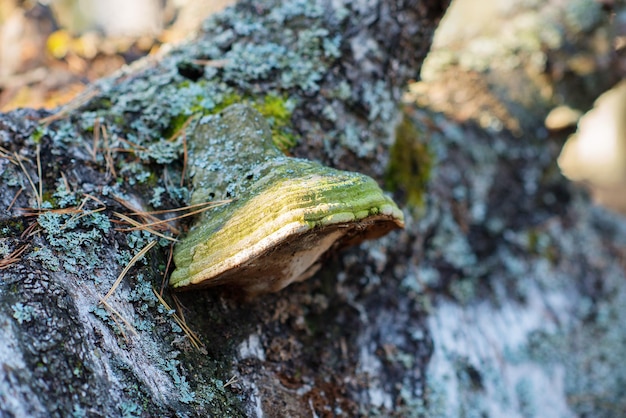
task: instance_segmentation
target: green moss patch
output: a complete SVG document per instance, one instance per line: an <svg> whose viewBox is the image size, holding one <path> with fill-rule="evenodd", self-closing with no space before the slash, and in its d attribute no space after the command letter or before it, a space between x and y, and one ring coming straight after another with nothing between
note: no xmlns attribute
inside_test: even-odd
<svg viewBox="0 0 626 418"><path fill-rule="evenodd" d="M406 115L396 129L396 140L390 151L390 159L385 181L387 188L404 194L406 202L409 206L420 208L424 203L424 194L431 176L434 159L433 155L423 135L412 121Z"/></svg>

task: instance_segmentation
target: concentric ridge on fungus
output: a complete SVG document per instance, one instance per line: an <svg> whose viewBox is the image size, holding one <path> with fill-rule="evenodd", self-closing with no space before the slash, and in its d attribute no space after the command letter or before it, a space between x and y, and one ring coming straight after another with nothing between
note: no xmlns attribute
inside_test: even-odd
<svg viewBox="0 0 626 418"><path fill-rule="evenodd" d="M280 290L292 282L307 279L319 269L323 254L332 249L379 237L394 229L403 227L403 214L391 199L385 196L374 180L362 174L331 169L315 162L285 156L272 142L270 129L262 116L252 108L234 104L218 115L204 117L196 128L190 145L189 162L194 188L192 204L212 200L233 199L232 203L205 212L174 250L175 268L169 283L179 290L220 285L238 286L248 296Z"/></svg>

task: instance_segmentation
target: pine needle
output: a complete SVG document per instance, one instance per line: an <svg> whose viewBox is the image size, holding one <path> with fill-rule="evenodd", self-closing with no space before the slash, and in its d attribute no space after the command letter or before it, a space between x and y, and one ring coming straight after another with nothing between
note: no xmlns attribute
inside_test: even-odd
<svg viewBox="0 0 626 418"><path fill-rule="evenodd" d="M136 211L137 210L129 206L128 208L135 211L134 214L142 216L143 215L154 215L159 214L172 213L194 209L203 207L207 207L219 206L225 204L230 203L234 201L234 199L225 199L227 200L214 201L197 203L192 205L177 208L160 210L152 211Z"/></svg>
<svg viewBox="0 0 626 418"><path fill-rule="evenodd" d="M36 151L36 158L38 177L38 187L39 185L38 194L38 199L39 207L43 206L42 205L43 199L43 184L42 171L40 151L41 151L41 144L37 142Z"/></svg>
<svg viewBox="0 0 626 418"><path fill-rule="evenodd" d="M206 202L180 208L154 211L142 211L137 209L129 202L116 196L115 200L133 212L128 216L114 211L114 215L133 226L126 228L118 228L117 231L126 232L137 230L143 230L164 239L174 242L179 242L174 238L170 237L157 231L159 230L168 230L175 235L179 235L180 231L170 223L175 221L201 213L211 208L232 202L232 199L212 202ZM161 214L172 213L185 211L199 207L200 209L168 219L160 219L153 215ZM129 216L134 216L142 218L143 222L137 221Z"/></svg>
<svg viewBox="0 0 626 418"><path fill-rule="evenodd" d="M150 249L156 245L157 241L152 241L147 245L133 257L120 274L114 283L109 291L100 301L102 305L115 291L127 273L133 265L147 253Z"/></svg>
<svg viewBox="0 0 626 418"><path fill-rule="evenodd" d="M12 156L10 151L5 148L0 146L0 158L2 158L6 159L11 163L15 165L19 165L18 164L15 158Z"/></svg>
<svg viewBox="0 0 626 418"><path fill-rule="evenodd" d="M21 239L25 239L27 237L33 236L41 230L37 228L38 223L36 222L32 222L22 233L20 237Z"/></svg>
<svg viewBox="0 0 626 418"><path fill-rule="evenodd" d="M182 135L183 151L183 166L181 172L181 177L180 186L181 188L184 184L185 175L187 166L188 156L187 140L186 131L187 128L191 122L197 116L190 116L182 125L168 140L172 140Z"/></svg>
<svg viewBox="0 0 626 418"><path fill-rule="evenodd" d="M92 200L98 203L103 206L106 206L104 202L96 197L90 194L84 193L83 192L83 196Z"/></svg>
<svg viewBox="0 0 626 418"><path fill-rule="evenodd" d="M105 301L99 301L107 310L113 314L112 318L118 327L124 338L128 343L128 338L124 332L124 328L120 326L115 317L118 317L133 334L133 335L137 336L138 334L137 332L130 322L124 318L121 314Z"/></svg>
<svg viewBox="0 0 626 418"><path fill-rule="evenodd" d="M106 210L106 207L102 207L97 209L86 211L82 210L82 209L74 215L75 215L79 213L81 214L77 216L72 216L69 220L65 222L65 224L61 226L61 229L65 229L66 226L71 222L77 221L83 217L96 213Z"/></svg>
<svg viewBox="0 0 626 418"><path fill-rule="evenodd" d="M65 222L66 223L60 227L63 229L69 224L76 221L81 218L88 215L106 210L106 206L97 209L85 211L83 209L87 201L91 199L91 196L86 195L83 199L79 205L71 218Z"/></svg>
<svg viewBox="0 0 626 418"><path fill-rule="evenodd" d="M226 59L221 59L205 60L197 59L192 61L192 63L209 67L218 68L222 68L230 62L230 60Z"/></svg>
<svg viewBox="0 0 626 418"><path fill-rule="evenodd" d="M104 153L104 157L106 165L107 173L107 178L113 177L116 178L117 174L115 169L115 165L113 157L113 150L110 146L109 136L108 135L107 130L105 125L101 125L101 129L103 140Z"/></svg>
<svg viewBox="0 0 626 418"><path fill-rule="evenodd" d="M189 328L183 319L181 319L177 313L173 313L173 317L178 324L184 331L189 338L193 346L198 350L203 344L193 331ZM159 301L166 309L168 311L172 311L172 309L159 294L154 288L152 290Z"/></svg>
<svg viewBox="0 0 626 418"><path fill-rule="evenodd" d="M148 148L132 142L128 140L121 137L118 137L118 139L129 146L131 152L136 152L137 150L142 151L148 151Z"/></svg>
<svg viewBox="0 0 626 418"><path fill-rule="evenodd" d="M130 202L119 197L115 196L114 199L119 203L132 212L131 214L136 214L145 218L150 219L146 222L151 222L159 220L158 218L153 216L148 212L143 211L132 204Z"/></svg>
<svg viewBox="0 0 626 418"><path fill-rule="evenodd" d="M64 172L61 171L60 173L63 183L63 185L66 191L68 191L72 190L66 176Z"/></svg>
<svg viewBox="0 0 626 418"><path fill-rule="evenodd" d="M173 257L173 242L170 246L168 254L168 259L166 267L163 276L161 287L159 294L162 296L166 285L167 284L167 280L169 273L170 268Z"/></svg>
<svg viewBox="0 0 626 418"><path fill-rule="evenodd" d="M8 212L10 211L20 194L22 193L24 189L22 188L20 188L16 193L6 210Z"/></svg>
<svg viewBox="0 0 626 418"><path fill-rule="evenodd" d="M29 244L25 244L15 250L2 259L0 261L0 270L7 269L10 265L20 261L21 256L26 250L29 246Z"/></svg>
<svg viewBox="0 0 626 418"><path fill-rule="evenodd" d="M99 146L100 138L100 118L96 118L94 122L93 131L93 138L92 145L90 149L85 140L85 145L92 156L93 162L97 162L97 154Z"/></svg>
<svg viewBox="0 0 626 418"><path fill-rule="evenodd" d="M144 224L126 229L128 231L139 229L143 229L143 227L150 227L163 225L173 221L178 220L204 212L209 209L219 205L214 205L210 206L207 206L201 209L194 211L169 219L155 221L150 223Z"/></svg>
<svg viewBox="0 0 626 418"><path fill-rule="evenodd" d="M184 137L187 128L190 123L193 119L197 117L198 116L191 116L187 118L187 119L176 132L174 132L169 139L170 141L173 140L179 136L183 135Z"/></svg>
<svg viewBox="0 0 626 418"><path fill-rule="evenodd" d="M238 377L235 375L234 375L222 386L225 388L238 382Z"/></svg>
<svg viewBox="0 0 626 418"><path fill-rule="evenodd" d="M15 160L17 161L20 167L25 174L30 184L37 201L39 207L43 206L42 205L42 198L40 194L39 196L38 189L35 185L30 175L23 164L22 163L21 159L17 153L14 153ZM41 182L41 179L38 180Z"/></svg>
<svg viewBox="0 0 626 418"><path fill-rule="evenodd" d="M174 242L179 242L176 238L171 237L157 231L123 214L117 212L113 212L114 215L126 222L135 226L131 228L116 228L116 231L125 232L136 230L142 230L169 241Z"/></svg>
<svg viewBox="0 0 626 418"><path fill-rule="evenodd" d="M70 214L80 216L73 217L69 220L66 223L90 214L100 212L106 209L104 203L100 200L88 194L84 194L84 198L79 205L65 208L16 208L21 211L21 215L25 217L39 216L40 214L49 212L61 215ZM97 209L86 211L82 209L86 203L90 199L104 206Z"/></svg>
<svg viewBox="0 0 626 418"><path fill-rule="evenodd" d="M21 211L21 216L28 217L38 216L43 213L53 213L61 215L69 214L73 214L80 213L80 210L75 207L61 208L54 209L48 208L16 208Z"/></svg>

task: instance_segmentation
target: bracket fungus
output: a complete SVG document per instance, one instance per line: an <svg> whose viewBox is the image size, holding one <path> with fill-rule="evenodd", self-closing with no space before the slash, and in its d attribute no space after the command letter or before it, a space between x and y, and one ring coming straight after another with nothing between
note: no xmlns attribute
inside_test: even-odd
<svg viewBox="0 0 626 418"><path fill-rule="evenodd" d="M373 179L362 174L333 169L312 161L286 156L273 144L269 125L257 111L244 105L232 105L219 114L202 117L196 126L189 150L189 166L193 181L192 204L218 199L233 199L228 203L205 212L188 233L176 246L174 252L175 269L169 283L177 290L223 285L237 286L248 297L279 290L293 282L303 280L313 275L319 268L324 255L331 250L382 236L394 229L403 227L403 214L392 200L386 196Z"/></svg>

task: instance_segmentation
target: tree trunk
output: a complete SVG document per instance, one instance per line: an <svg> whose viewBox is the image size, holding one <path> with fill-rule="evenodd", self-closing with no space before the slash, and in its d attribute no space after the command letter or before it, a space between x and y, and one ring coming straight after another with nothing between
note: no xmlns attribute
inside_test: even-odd
<svg viewBox="0 0 626 418"><path fill-rule="evenodd" d="M618 59L594 48L612 41L610 14L595 3L550 1L533 8L521 1L493 16L477 13L476 24L492 39L501 39L494 26L541 34L524 48L509 43L486 58L477 53L480 30L460 41L437 44L415 97L429 107L397 106L407 81L416 79L446 2L414 1L343 2L320 0L316 2L244 1L207 21L195 40L95 84L83 97L53 115L25 109L0 116L0 251L4 257L0 278L0 412L10 416L498 416L611 416L624 409L620 384L626 377L620 359L626 336L618 325L624 321L623 221L591 205L585 195L561 177L554 161L565 134L548 134L543 125L546 110L560 102L589 107L616 66L600 66ZM158 210L181 207L190 201L185 162L195 116L216 113L236 101L253 105L268 119L275 139L289 153L344 170L361 171L387 186L405 210L406 229L334 255L312 279L246 302L239 299L235 289L173 293L166 288L162 296L175 310L158 300L164 277L169 274L170 241L120 222L131 208ZM601 63L581 75L566 66L574 54ZM133 264L118 286L113 285L125 266ZM132 258L152 242L157 242L143 257ZM533 68L539 57L546 65Z"/></svg>

